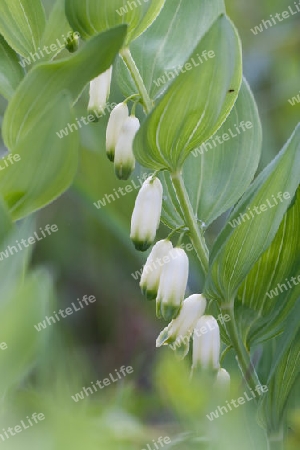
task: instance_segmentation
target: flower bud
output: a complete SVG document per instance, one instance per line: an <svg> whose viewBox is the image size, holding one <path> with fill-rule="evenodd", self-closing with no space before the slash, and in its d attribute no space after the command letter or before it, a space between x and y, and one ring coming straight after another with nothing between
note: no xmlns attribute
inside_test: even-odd
<svg viewBox="0 0 300 450"><path fill-rule="evenodd" d="M90 82L90 97L88 106L88 110L91 114L95 114L98 119L102 115L104 110L106 106L106 103L110 93L110 89L112 73L112 65L108 70L101 74Z"/></svg>
<svg viewBox="0 0 300 450"><path fill-rule="evenodd" d="M79 38L80 36L78 32L69 32L68 35L66 45L66 49L71 53L73 53L77 51L79 47Z"/></svg>
<svg viewBox="0 0 300 450"><path fill-rule="evenodd" d="M126 103L119 103L112 111L108 123L107 127L106 136L106 149L107 155L110 161L114 161L115 150L119 136L121 132L122 127L125 121L129 116L128 107Z"/></svg>
<svg viewBox="0 0 300 450"><path fill-rule="evenodd" d="M220 343L220 332L218 324L216 320L213 316L205 315L200 318L197 323L194 331L193 342L193 369L199 367L199 366L204 369L219 369Z"/></svg>
<svg viewBox="0 0 300 450"><path fill-rule="evenodd" d="M156 298L159 284L159 282L163 267L163 262L160 261L173 249L172 243L166 239L157 242L153 247L152 251L148 257L141 276L140 285L142 292L146 296L148 300L153 300Z"/></svg>
<svg viewBox="0 0 300 450"><path fill-rule="evenodd" d="M183 300L187 284L189 263L188 258L184 250L180 248L173 248L169 253L168 261L164 264L160 280L156 304L156 312L158 317L162 317L167 321L168 321L177 316Z"/></svg>
<svg viewBox="0 0 300 450"><path fill-rule="evenodd" d="M115 155L114 162L115 172L118 178L122 180L128 179L135 167L135 158L133 152L133 142L136 134L140 126L139 119L133 116L129 116L124 122L121 129L117 142L115 150Z"/></svg>
<svg viewBox="0 0 300 450"><path fill-rule="evenodd" d="M139 250L144 251L148 249L155 239L156 231L159 226L162 206L162 200L163 190L161 182L158 178L153 178L151 176L145 180L138 194L136 199L131 221L131 230L130 237L134 244L136 249Z"/></svg>
<svg viewBox="0 0 300 450"><path fill-rule="evenodd" d="M216 379L216 383L215 383L218 388L220 387L223 391L228 392L230 387L230 376L228 372L223 368L220 368L218 371Z"/></svg>
<svg viewBox="0 0 300 450"><path fill-rule="evenodd" d="M156 342L156 346L159 347L162 345L171 344L171 348L178 351L181 357L184 358L189 350L189 344L190 338L198 320L204 314L206 307L206 299L200 294L193 294L184 300L179 314L159 335Z"/></svg>

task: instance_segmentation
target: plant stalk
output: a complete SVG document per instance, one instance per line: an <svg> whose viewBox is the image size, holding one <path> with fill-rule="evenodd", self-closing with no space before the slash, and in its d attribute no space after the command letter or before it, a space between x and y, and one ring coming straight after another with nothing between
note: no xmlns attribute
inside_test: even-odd
<svg viewBox="0 0 300 450"><path fill-rule="evenodd" d="M186 223L189 229L191 239L202 268L205 275L207 274L208 270L209 253L206 245L205 240L200 231L198 225L197 220L192 208L184 183L181 173L176 173L171 175L174 188L178 199L181 206L182 211L184 215Z"/></svg>
<svg viewBox="0 0 300 450"><path fill-rule="evenodd" d="M281 433L277 435L269 435L268 438L268 450L284 450L284 444L283 433Z"/></svg>
<svg viewBox="0 0 300 450"><path fill-rule="evenodd" d="M226 324L226 329L230 337L233 348L234 347L236 354L238 363L245 380L249 388L253 390L257 395L257 397L262 394L262 390L258 388L258 393L256 388L261 385L260 381L258 377L255 369L253 365L249 354L238 332L234 312L234 302L232 302L221 306L222 313L226 313L230 316L230 320Z"/></svg>
<svg viewBox="0 0 300 450"><path fill-rule="evenodd" d="M153 107L153 103L150 98L139 71L132 56L129 48L124 48L119 52L124 61L135 83L141 97L144 108L146 114L150 113Z"/></svg>

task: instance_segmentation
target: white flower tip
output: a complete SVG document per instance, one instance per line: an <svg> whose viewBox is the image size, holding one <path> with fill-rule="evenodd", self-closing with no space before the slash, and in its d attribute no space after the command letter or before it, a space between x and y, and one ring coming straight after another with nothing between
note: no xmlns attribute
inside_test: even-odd
<svg viewBox="0 0 300 450"><path fill-rule="evenodd" d="M176 318L177 317L180 310L181 305L177 305L167 304L164 302L162 302L161 305L161 314L165 321L169 322L171 320Z"/></svg>
<svg viewBox="0 0 300 450"><path fill-rule="evenodd" d="M135 162L134 160L127 163L116 163L115 156L114 159L115 167L114 165L115 170L115 174L119 180L128 180L135 168Z"/></svg>
<svg viewBox="0 0 300 450"><path fill-rule="evenodd" d="M218 371L216 380L216 384L222 388L227 389L230 387L230 376L228 372L223 368L220 368Z"/></svg>
<svg viewBox="0 0 300 450"><path fill-rule="evenodd" d="M140 286L142 294L145 296L148 301L152 301L156 299L157 295L157 289L153 288L152 289L148 289L146 283L140 283Z"/></svg>
<svg viewBox="0 0 300 450"><path fill-rule="evenodd" d="M131 233L130 238L133 243L136 250L144 252L145 251L149 249L153 243L153 240L149 239L145 240L140 239L134 235L132 234Z"/></svg>
<svg viewBox="0 0 300 450"><path fill-rule="evenodd" d="M161 346L166 344L166 342L168 339L169 335L168 331L168 327L165 327L159 335L156 340L156 347L161 347Z"/></svg>

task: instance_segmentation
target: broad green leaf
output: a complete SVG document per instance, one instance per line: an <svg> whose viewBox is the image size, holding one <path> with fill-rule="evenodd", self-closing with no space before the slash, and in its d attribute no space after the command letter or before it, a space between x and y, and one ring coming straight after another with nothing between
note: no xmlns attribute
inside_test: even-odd
<svg viewBox="0 0 300 450"><path fill-rule="evenodd" d="M0 7L0 32L11 47L18 53L23 56L28 56L32 53L36 52L40 44L45 25L45 13L40 0L1 0Z"/></svg>
<svg viewBox="0 0 300 450"><path fill-rule="evenodd" d="M165 2L165 0L154 0L150 1L145 13L144 14L140 22L133 32L131 37L129 31L129 37L126 42L129 43L129 38L132 40L136 39L138 37L147 30L156 19L159 15L164 6ZM147 4L147 1L143 0L145 1L143 2ZM126 4L129 4L128 0Z"/></svg>
<svg viewBox="0 0 300 450"><path fill-rule="evenodd" d="M291 311L288 317L287 325L282 335L278 339L276 343L276 348L275 355L273 358L273 363L269 375L269 381L275 376L277 370L285 355L288 351L296 337L299 331L299 324L300 304L299 300Z"/></svg>
<svg viewBox="0 0 300 450"><path fill-rule="evenodd" d="M285 214L295 194L300 182L300 124L299 124L290 139L275 159L262 171L234 209L225 227L214 244L210 260L210 267L205 290L208 297L226 301L233 301L239 287L256 262L273 241Z"/></svg>
<svg viewBox="0 0 300 450"><path fill-rule="evenodd" d="M71 102L68 95L62 95L58 98L53 100L45 112L38 120L35 127L17 144L11 156L18 155L20 159L12 164L7 162L8 166L0 173L0 194L6 203L13 220L17 220L27 215L51 202L70 186L76 173L78 161L78 149L79 145L78 132L68 132L67 136L60 138L57 134L64 125L76 123L75 117L71 110Z"/></svg>
<svg viewBox="0 0 300 450"><path fill-rule="evenodd" d="M0 385L1 395L14 384L22 380L33 363L37 353L40 339L38 332L34 329L34 324L38 323L42 318L43 303L48 301L50 289L50 281L47 274L41 271L28 276L23 284L14 286L8 298L8 301L0 306L1 312L0 316L1 340L7 344L7 350L1 350L0 361L1 373L2 373Z"/></svg>
<svg viewBox="0 0 300 450"><path fill-rule="evenodd" d="M74 103L75 102L85 86L89 81L108 69L113 62L114 58L124 39L126 32L126 26L120 26L95 37L89 41L77 52L68 58L52 62L39 64L30 72L19 86L6 111L3 124L3 136L5 144L10 150L14 149L18 141L26 135L31 129L35 127L40 117L54 97L65 91L69 92Z"/></svg>
<svg viewBox="0 0 300 450"><path fill-rule="evenodd" d="M240 42L236 31L229 20L224 16L220 16L197 46L184 67L185 73L182 73L175 79L141 127L134 142L134 149L137 160L144 166L154 170L166 168L174 172L179 169L190 152L214 134L229 114L237 98L242 78L242 67Z"/></svg>
<svg viewBox="0 0 300 450"><path fill-rule="evenodd" d="M0 34L0 94L8 100L10 100L14 93L14 92L24 77L24 73L19 63L19 59L17 55L7 43Z"/></svg>
<svg viewBox="0 0 300 450"><path fill-rule="evenodd" d="M268 393L264 396L260 405L259 406L259 417L263 425L268 428L269 431L276 433L280 427L288 399L297 381L299 382L300 366L300 331L299 328L297 333L289 348L285 352L280 360L276 360L276 363L273 367L268 380ZM283 341L282 339L277 342L278 347ZM297 311L299 315L299 307Z"/></svg>
<svg viewBox="0 0 300 450"><path fill-rule="evenodd" d="M195 215L207 226L214 220L237 202L253 180L260 160L262 136L260 121L255 101L247 82L244 80L237 100L229 116L214 136L192 152L187 159L183 168L183 178ZM170 176L164 173L164 186L167 199L164 203L162 220L172 228L180 226L183 220L181 216L175 215L178 210L176 195L169 180Z"/></svg>
<svg viewBox="0 0 300 450"><path fill-rule="evenodd" d="M52 9L48 20L47 20L38 51L33 56L22 58L20 64L25 68L33 67L35 63L51 60L64 49L71 30L70 24L69 24L65 15L65 5L64 0L57 0Z"/></svg>
<svg viewBox="0 0 300 450"><path fill-rule="evenodd" d="M300 236L299 232L300 226L300 188L298 188L295 198L284 216L279 229L272 243L255 264L239 289L236 302L244 306L237 311L237 323L244 323L240 328L245 340L247 339L248 345L273 336L281 332L287 317L300 295ZM250 308L253 312L251 319L247 324Z"/></svg>
<svg viewBox="0 0 300 450"><path fill-rule="evenodd" d="M165 0L153 0L149 2L142 0L131 1L119 0L103 0L100 2L97 0L66 0L66 15L74 31L78 31L84 39L86 39L115 26L122 24L128 24L128 32L125 43L127 45L147 29L156 18L164 4Z"/></svg>
<svg viewBox="0 0 300 450"><path fill-rule="evenodd" d="M184 65L188 56L192 51L203 36L208 30L221 13L225 13L225 8L223 0L191 0L187 1L181 0L166 0L165 5L160 14L148 30L130 45L130 49L133 57L139 70L147 91L152 99L156 98L168 87L173 80L175 74L174 69ZM117 59L118 82L125 96L129 96L136 92L136 87L128 71L123 62L122 57ZM189 30L188 34L185 30Z"/></svg>

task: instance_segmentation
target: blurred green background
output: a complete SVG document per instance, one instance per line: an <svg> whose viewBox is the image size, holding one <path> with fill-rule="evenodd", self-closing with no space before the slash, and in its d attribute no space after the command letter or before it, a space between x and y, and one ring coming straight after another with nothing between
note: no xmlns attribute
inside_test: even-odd
<svg viewBox="0 0 300 450"><path fill-rule="evenodd" d="M141 269L146 256L135 251L129 239L130 218L138 189L98 209L94 204L119 187L129 185L132 181L120 182L115 177L113 169L105 154L105 131L108 118L107 114L98 123L84 126L81 131L81 154L78 174L73 186L63 196L36 215L36 227L43 227L47 224L57 224L59 232L38 243L33 252L31 266L39 270L34 276L43 281L39 296L39 305L16 307L20 320L11 321L10 326L19 331L18 339L24 340L24 346L17 345L14 359L24 362L22 375L4 392L0 430L14 425L34 412L43 412L48 420L23 433L0 444L9 448L55 448L143 449L148 444L154 448L154 441L160 436L170 436L173 443L165 448L244 448L266 448L260 429L255 423L251 405L223 418L214 427L205 417L207 403L213 405L213 388L201 382L188 386L189 364L179 363L169 349L155 349L156 337L165 324L155 318L155 305L145 301L132 274ZM261 169L277 154L299 121L300 103L292 107L288 100L299 93L300 85L300 13L256 35L249 31L272 14L281 12L293 3L286 0L227 0L227 9L241 36L244 52L244 73L255 95L263 126L264 139ZM95 303L38 333L38 343L26 342L27 332L32 326L35 308L41 307L46 315L61 307L65 308L86 294L96 296ZM97 379L101 380L123 365L133 367L134 371L120 382L77 403L70 397ZM240 389L240 381L234 357L228 353L225 365L233 377L233 388ZM202 285L190 254L191 266L189 286L191 292L201 291ZM76 107L77 117L87 116L88 91L87 87ZM119 103L123 98L114 81L109 101ZM291 431L290 450L299 448L300 436ZM201 437L204 431L214 436L215 443L210 447ZM300 416L290 416L291 428L300 430ZM0 354L1 371L8 377L4 355ZM208 230L212 238L222 223L222 219ZM135 183L144 170L138 167L132 177ZM51 10L52 2L44 0L47 10ZM2 291L2 309L6 303L5 292ZM1 99L1 113L5 111L6 103ZM165 237L166 231L161 227L160 236ZM31 297L30 288L23 298ZM3 331L2 338L10 345Z"/></svg>

